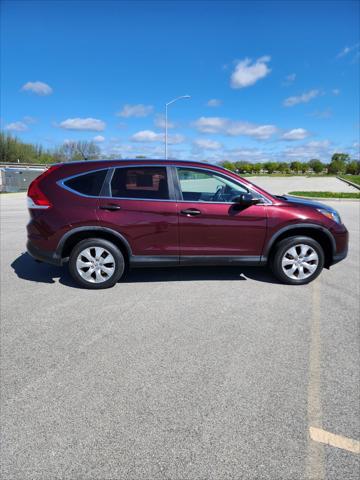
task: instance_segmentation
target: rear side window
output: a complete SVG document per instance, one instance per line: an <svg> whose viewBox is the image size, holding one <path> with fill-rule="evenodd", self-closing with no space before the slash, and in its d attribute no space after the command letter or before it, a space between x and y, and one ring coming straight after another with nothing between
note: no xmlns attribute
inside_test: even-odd
<svg viewBox="0 0 360 480"><path fill-rule="evenodd" d="M77 192L85 195L94 196L99 196L103 184L106 176L107 170L100 170L81 175L65 181L64 184L68 187Z"/></svg>
<svg viewBox="0 0 360 480"><path fill-rule="evenodd" d="M169 199L169 195L166 168L162 167L130 167L128 168L117 168L114 173L111 184L112 197L140 199Z"/></svg>

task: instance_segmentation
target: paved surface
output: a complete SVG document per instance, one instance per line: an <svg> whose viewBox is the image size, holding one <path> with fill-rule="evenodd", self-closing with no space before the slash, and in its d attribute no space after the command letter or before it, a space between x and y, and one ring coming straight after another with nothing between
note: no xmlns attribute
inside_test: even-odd
<svg viewBox="0 0 360 480"><path fill-rule="evenodd" d="M254 177L247 177L248 179L271 193L279 195L293 191L320 191L343 192L350 192L359 193L359 190L338 179L335 177L304 177L300 176L276 177L252 176Z"/></svg>
<svg viewBox="0 0 360 480"><path fill-rule="evenodd" d="M296 480L301 479L358 479L359 456L341 449L316 443L309 439L309 427L314 426L353 439L359 439L359 270L359 202L335 202L351 233L350 255L346 260L323 274L309 286L297 287L279 285L266 270L251 268L209 268L135 271L111 290L95 292L74 288L66 269L37 264L24 254L26 213L23 194L10 194L0 198L2 205L1 253L2 289L1 359L2 407L2 478L24 480L76 479L187 480L250 479Z"/></svg>

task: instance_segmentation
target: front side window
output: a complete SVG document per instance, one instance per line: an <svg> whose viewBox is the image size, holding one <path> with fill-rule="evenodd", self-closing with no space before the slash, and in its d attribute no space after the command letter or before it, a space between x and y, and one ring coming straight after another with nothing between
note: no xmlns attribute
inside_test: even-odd
<svg viewBox="0 0 360 480"><path fill-rule="evenodd" d="M206 202L220 202L229 203L234 201L234 199L240 195L249 192L246 188L224 177L213 172L187 168L178 168L178 174L183 200L195 202L195 201Z"/></svg>
<svg viewBox="0 0 360 480"><path fill-rule="evenodd" d="M99 196L103 184L106 176L107 170L100 170L88 173L82 174L64 181L64 185L73 190L84 195L91 196Z"/></svg>
<svg viewBox="0 0 360 480"><path fill-rule="evenodd" d="M130 167L128 168L117 168L114 173L111 183L112 196L116 197L134 199L169 199L169 195L166 168L162 167Z"/></svg>

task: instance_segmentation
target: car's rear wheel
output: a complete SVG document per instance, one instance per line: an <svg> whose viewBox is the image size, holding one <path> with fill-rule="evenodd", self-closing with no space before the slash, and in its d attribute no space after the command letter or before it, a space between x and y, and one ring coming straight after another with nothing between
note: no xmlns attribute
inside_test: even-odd
<svg viewBox="0 0 360 480"><path fill-rule="evenodd" d="M315 279L322 271L324 264L324 252L320 244L315 240L309 237L301 236L293 236L285 239L279 242L271 260L271 267L273 272L278 279L284 283L295 285L299 285L308 283Z"/></svg>
<svg viewBox="0 0 360 480"><path fill-rule="evenodd" d="M125 270L125 260L123 254L114 244L107 240L96 238L90 238L79 242L73 249L70 255L69 264L69 269L71 274L74 279L80 286L91 289L102 289L112 287L122 276Z"/></svg>

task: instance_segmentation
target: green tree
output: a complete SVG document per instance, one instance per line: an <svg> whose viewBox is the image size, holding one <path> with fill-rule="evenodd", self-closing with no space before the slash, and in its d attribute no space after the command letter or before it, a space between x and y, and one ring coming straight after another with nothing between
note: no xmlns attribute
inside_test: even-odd
<svg viewBox="0 0 360 480"><path fill-rule="evenodd" d="M264 167L267 171L270 175L271 174L278 170L279 166L279 163L277 162L266 162L265 164L264 162Z"/></svg>
<svg viewBox="0 0 360 480"><path fill-rule="evenodd" d="M51 163L56 161L52 152L44 150L42 146L25 143L8 133L0 132L0 161L3 163L17 163L18 161L21 163Z"/></svg>
<svg viewBox="0 0 360 480"><path fill-rule="evenodd" d="M346 172L347 174L356 175L360 175L360 160L351 160L346 166Z"/></svg>
<svg viewBox="0 0 360 480"><path fill-rule="evenodd" d="M293 172L298 173L302 171L302 163L298 161L294 161L290 163L290 167Z"/></svg>
<svg viewBox="0 0 360 480"><path fill-rule="evenodd" d="M344 163L345 164L349 162L350 160L350 156L349 154L339 153L334 153L332 156L331 161L339 161Z"/></svg>
<svg viewBox="0 0 360 480"><path fill-rule="evenodd" d="M234 163L229 161L224 161L220 163L220 165L228 170L232 171L236 171L236 167Z"/></svg>
<svg viewBox="0 0 360 480"><path fill-rule="evenodd" d="M282 173L283 173L287 172L288 168L288 164L285 162L280 162L278 167L278 171Z"/></svg>
<svg viewBox="0 0 360 480"><path fill-rule="evenodd" d="M250 173L252 169L252 165L245 161L240 161L235 163L236 168L239 173L243 173L245 174Z"/></svg>
<svg viewBox="0 0 360 480"><path fill-rule="evenodd" d="M263 167L263 164L261 163L256 163L252 165L252 173L257 174L259 174Z"/></svg>
<svg viewBox="0 0 360 480"><path fill-rule="evenodd" d="M314 171L314 173L320 174L319 173L323 172L324 168L324 164L319 160L317 159L313 159L308 162L309 167Z"/></svg>
<svg viewBox="0 0 360 480"><path fill-rule="evenodd" d="M333 159L329 165L328 170L329 175L330 174L340 174L345 172L346 168L346 167L345 163L341 160L337 160L335 159L334 161Z"/></svg>
<svg viewBox="0 0 360 480"><path fill-rule="evenodd" d="M63 161L68 162L66 161L89 160L94 160L99 158L101 152L99 147L92 141L69 141L60 146L56 152L56 155Z"/></svg>

